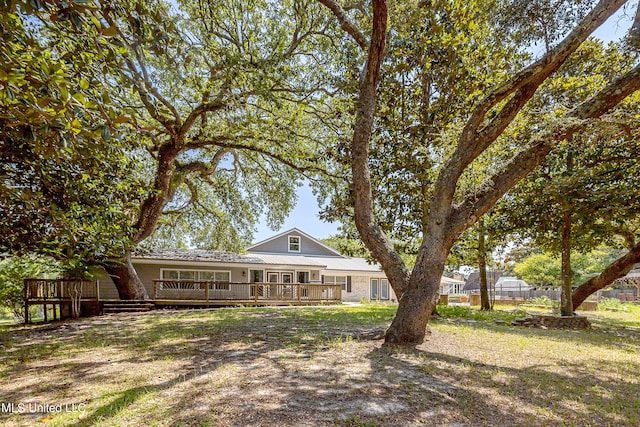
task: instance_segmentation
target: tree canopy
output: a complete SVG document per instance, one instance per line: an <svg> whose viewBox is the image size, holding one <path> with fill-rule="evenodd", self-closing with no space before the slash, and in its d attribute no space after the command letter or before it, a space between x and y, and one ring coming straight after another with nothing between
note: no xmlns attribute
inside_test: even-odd
<svg viewBox="0 0 640 427"><path fill-rule="evenodd" d="M513 48L504 52L502 64L481 64L495 75L493 65L504 72L489 82L486 74L468 74L464 84L472 95L467 108L457 107L459 115L435 128L432 133L451 135L442 150L430 141L421 147L426 156L421 162L425 171L435 170L429 191L398 191L400 195L411 195L411 205L418 208L421 234L417 237L420 246L415 267L410 271L399 256L387 234L384 202L386 194L378 189L374 175L377 168L375 147L378 136L391 131L377 124L382 121L383 102L378 103L378 87L383 88L389 77L385 73L385 65L396 52L387 48L387 34L390 41L398 34L396 17L405 15L392 13L389 26L389 8L384 0L373 1L373 15L367 57L359 83L350 153L353 184L352 188L355 223L365 243L382 266L400 300L399 309L386 335L386 343L409 344L422 342L439 287L439 279L451 247L461 234L475 223L511 188L528 174L560 143L579 133L589 123L610 112L640 87L640 69L636 66L628 70L621 70L590 92L588 99L581 101L568 97L565 105L546 101L540 89L550 82L595 29L623 5L624 1L601 1L596 4L589 3L572 14L553 16L572 16L567 31L557 31L565 37L552 43L541 57L522 65L510 52L522 55L528 45L519 37L507 38ZM439 24L449 29L465 28L469 20L449 20L448 6L457 12L474 11L475 3L441 2L422 2L413 6L418 10L427 10L427 16L438 16ZM475 29L537 25L524 17L506 22L497 18L502 13L518 17L518 8L514 8L515 14L509 12L510 2L498 3L493 16L480 15ZM323 0L359 46L357 26L334 1ZM532 128L518 126L522 117L537 117L531 107L542 102L546 107L545 114L554 115L554 121L536 120ZM466 184L478 171L473 166L484 161L489 165L475 185ZM433 67L438 61L416 60L417 66ZM442 100L447 94L444 90L426 94ZM571 4L560 2L556 7L574 12ZM414 34L423 32L418 21L413 27ZM461 36L464 44L481 40ZM450 59L444 62L442 73L446 74ZM481 47L475 47L472 52L485 52ZM418 151L411 153L411 159L416 157ZM552 18L549 23L559 28ZM394 171L384 170L392 177ZM433 53L427 59L436 59ZM382 201L382 209L376 206ZM500 35L510 32L498 31Z"/></svg>
<svg viewBox="0 0 640 427"><path fill-rule="evenodd" d="M40 4L36 7L12 4L9 11L18 23L28 22L29 43L55 48L53 58L68 58L81 72L62 74L60 79L77 83L73 91L65 90L72 103L82 101L101 122L96 131L101 139L87 138L87 150L116 150L116 140L125 159L111 158L106 160L112 168L121 169L128 194L113 194L108 185L119 181L107 175L100 189L91 189L107 201L98 211L115 208L126 216L116 221L105 217L105 223L120 225L124 235L117 259L102 262L116 279L122 297L144 297L144 291L128 259L131 249L152 235L160 224L160 234L152 244L160 244L181 235L184 244L236 250L249 240L255 223L264 214L272 228L281 223L296 201L295 191L304 176L322 172L321 160L316 156L316 146L321 137L313 132L318 120L306 110L324 94L324 67L331 55L330 32L325 14L316 13L320 6L310 1L289 1L276 6L266 1L205 4L201 2L104 2L78 6L55 2ZM82 150L65 146L64 140L52 140L51 151L61 158L65 152L83 157ZM77 136L88 130L84 123L64 116L63 121ZM76 192L76 181L57 176L50 179L71 192ZM103 165L79 173L93 178ZM83 213L87 202L77 203ZM30 234L29 221L22 227ZM18 123L29 123L28 116ZM140 162L131 165L132 157ZM5 45L7 53L14 48Z"/></svg>

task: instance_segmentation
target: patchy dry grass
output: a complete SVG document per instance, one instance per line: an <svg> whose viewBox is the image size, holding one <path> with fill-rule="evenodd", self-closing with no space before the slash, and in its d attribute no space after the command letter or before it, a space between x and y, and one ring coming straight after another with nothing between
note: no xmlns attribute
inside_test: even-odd
<svg viewBox="0 0 640 427"><path fill-rule="evenodd" d="M596 325L591 331L559 331L519 328L494 323L492 319L507 320L522 313L505 311L489 316L473 311L452 310L433 322L431 339L416 349L383 349L379 338L395 312L395 306L241 309L189 311L159 311L141 315L109 315L80 321L0 330L0 402L21 404L30 412L29 404L68 404L61 413L0 413L0 425L29 426L41 421L50 426L228 426L297 426L518 425L608 425L637 426L640 422L640 317L637 312L589 314Z"/></svg>

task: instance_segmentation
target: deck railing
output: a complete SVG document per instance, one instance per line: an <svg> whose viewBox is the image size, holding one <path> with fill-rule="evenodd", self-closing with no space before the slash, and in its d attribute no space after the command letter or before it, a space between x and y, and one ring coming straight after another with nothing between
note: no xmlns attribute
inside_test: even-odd
<svg viewBox="0 0 640 427"><path fill-rule="evenodd" d="M63 307L70 307L70 316L77 318L80 314L82 303L88 301L97 303L99 298L98 286L97 281L64 279L24 279L24 298L25 302L24 313L25 324L30 323L30 316L29 307L32 305L42 305L44 321L48 322L48 306L53 306L53 319L55 320L58 316L58 310L61 318L63 315Z"/></svg>
<svg viewBox="0 0 640 427"><path fill-rule="evenodd" d="M293 302L320 302L341 301L341 285L330 284L286 283L258 283L169 280L153 280L153 300L170 300L219 301L233 301L254 302L258 303L264 301Z"/></svg>
<svg viewBox="0 0 640 427"><path fill-rule="evenodd" d="M96 281L63 279L25 279L24 283L25 287L25 299L28 301L54 301L76 298L78 294L83 299L98 299L98 289Z"/></svg>

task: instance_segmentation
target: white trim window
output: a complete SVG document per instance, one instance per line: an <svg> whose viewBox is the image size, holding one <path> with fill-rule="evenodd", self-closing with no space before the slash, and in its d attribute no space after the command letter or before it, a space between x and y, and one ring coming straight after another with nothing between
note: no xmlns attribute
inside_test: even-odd
<svg viewBox="0 0 640 427"><path fill-rule="evenodd" d="M347 276L329 276L325 275L324 278L324 283L327 284L332 284L341 285L341 287L343 291L347 291Z"/></svg>
<svg viewBox="0 0 640 427"><path fill-rule="evenodd" d="M288 251L291 252L298 252L298 254L301 250L301 241L300 236L288 236Z"/></svg>
<svg viewBox="0 0 640 427"><path fill-rule="evenodd" d="M388 279L384 278L370 278L370 300L389 300L390 295L389 294L389 284Z"/></svg>
<svg viewBox="0 0 640 427"><path fill-rule="evenodd" d="M308 271L296 271L297 281L297 283L310 283L310 272Z"/></svg>
<svg viewBox="0 0 640 427"><path fill-rule="evenodd" d="M249 282L259 283L263 283L264 282L265 270L259 269L249 269Z"/></svg>
<svg viewBox="0 0 640 427"><path fill-rule="evenodd" d="M203 270L189 270L183 269L179 270L175 269L161 269L161 276L162 280L168 280L191 281L197 282L202 281L209 281L218 282L215 286L215 290L229 290L230 288L229 284L231 277L231 271Z"/></svg>

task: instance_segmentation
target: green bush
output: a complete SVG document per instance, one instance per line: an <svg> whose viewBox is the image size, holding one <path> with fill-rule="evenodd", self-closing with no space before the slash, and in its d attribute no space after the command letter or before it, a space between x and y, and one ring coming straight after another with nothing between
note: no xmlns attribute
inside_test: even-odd
<svg viewBox="0 0 640 427"><path fill-rule="evenodd" d="M527 300L527 304L536 305L554 308L555 307L559 306L559 302L551 299L547 296L539 296L541 297L532 298Z"/></svg>
<svg viewBox="0 0 640 427"><path fill-rule="evenodd" d="M23 257L7 257L0 259L0 306L9 310L17 318L23 319L24 315L24 279L29 278L38 278L50 275L57 274L58 269L57 265L49 260L32 256L25 256Z"/></svg>
<svg viewBox="0 0 640 427"><path fill-rule="evenodd" d="M617 298L601 298L598 304L598 310L621 311L628 311L628 305L623 303Z"/></svg>

